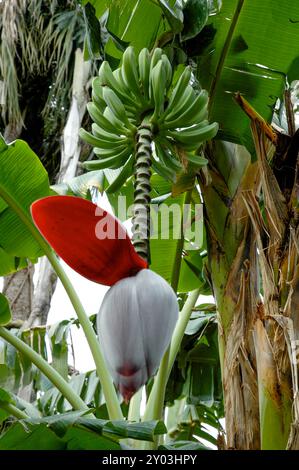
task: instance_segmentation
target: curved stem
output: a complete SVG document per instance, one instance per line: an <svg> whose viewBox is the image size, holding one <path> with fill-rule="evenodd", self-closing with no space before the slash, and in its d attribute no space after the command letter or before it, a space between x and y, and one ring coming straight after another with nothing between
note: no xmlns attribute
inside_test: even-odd
<svg viewBox="0 0 299 470"><path fill-rule="evenodd" d="M12 345L19 351L28 357L48 379L52 382L75 409L80 410L88 410L89 408L79 396L74 392L72 388L61 376L56 370L52 367L37 353L20 339L7 330L3 327L0 327L0 336L6 341Z"/></svg>
<svg viewBox="0 0 299 470"><path fill-rule="evenodd" d="M227 56L231 46L233 37L238 20L239 19L244 2L244 0L238 0L238 2L228 31L227 36L224 43L214 76L213 80L210 87L209 96L209 112L211 115L211 111L214 104L214 100L216 93L217 88L224 66Z"/></svg>
<svg viewBox="0 0 299 470"><path fill-rule="evenodd" d="M67 293L77 315L91 350L96 367L97 373L100 379L110 419L115 420L123 419L123 416L115 389L110 375L107 368L99 342L80 300L76 292L61 265L56 255L44 239L32 222L29 216L0 184L0 194L5 201L16 213L26 226L40 246L49 260L62 283Z"/></svg>
<svg viewBox="0 0 299 470"><path fill-rule="evenodd" d="M154 419L161 419L161 402L163 411L164 393L162 402L160 394L162 390L161 386L163 382L167 383L170 374L178 352L187 325L196 302L200 293L200 288L191 292L180 314L179 319L175 328L170 347L167 352L167 362L161 373L162 362L156 378L148 401L145 413L143 417L143 421Z"/></svg>
<svg viewBox="0 0 299 470"><path fill-rule="evenodd" d="M0 403L0 409L2 409L9 413L11 415L17 418L18 419L28 419L29 417L26 413L19 409L15 406L10 403Z"/></svg>
<svg viewBox="0 0 299 470"><path fill-rule="evenodd" d="M172 341L171 341L169 357L168 368L166 375L166 379L168 380L170 374L180 347L181 343L183 337L193 309L200 294L200 289L195 289L197 290L192 291L188 297L181 312L173 334Z"/></svg>
<svg viewBox="0 0 299 470"><path fill-rule="evenodd" d="M106 366L105 360L102 353L99 342L88 317L84 310L81 302L55 254L52 252L48 258L61 281L77 314L79 320L87 340L96 366L97 374L100 380L104 395L110 419L113 420L119 420L123 419L123 416L115 389L110 375Z"/></svg>
<svg viewBox="0 0 299 470"><path fill-rule="evenodd" d="M147 116L142 122L137 131L136 137L137 141L136 148L136 153L135 170L134 174L135 178L134 189L134 200L132 236L132 242L137 253L148 262L150 257L149 248L150 222L150 194L151 188L150 184L151 170L151 158L152 152L151 148L152 142L152 126Z"/></svg>
<svg viewBox="0 0 299 470"><path fill-rule="evenodd" d="M178 288L179 279L182 260L182 253L184 245L184 216L185 206L190 204L191 201L193 188L186 192L184 200L183 208L183 212L181 220L180 237L177 241L176 251L175 256L172 272L171 281L171 285L174 291L177 292Z"/></svg>

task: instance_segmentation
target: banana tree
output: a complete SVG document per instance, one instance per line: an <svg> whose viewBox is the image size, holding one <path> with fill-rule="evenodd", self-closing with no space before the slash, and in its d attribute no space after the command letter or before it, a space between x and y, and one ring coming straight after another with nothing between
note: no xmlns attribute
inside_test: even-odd
<svg viewBox="0 0 299 470"><path fill-rule="evenodd" d="M269 125L277 99L283 95L286 75L290 81L296 76L297 49L287 41L273 55L273 39L284 34L293 38L298 5L293 1L281 6L278 26L275 1L267 0L267 15L258 14L263 9L259 2L227 1L220 11L211 10L205 1L172 2L158 1L128 2L112 3L107 15L101 2L93 1L94 11L86 4L90 32L89 55L95 48L91 45L98 39L92 15L106 15L106 26L115 40L106 43L104 51L110 62L104 60L92 86L92 101L87 107L93 123L90 130L81 130L81 137L93 146L96 159L83 164L86 170L101 171L110 202L115 208L115 197L123 193L134 202L132 243L117 221L103 211L99 214L92 203L68 197L50 196L48 185L38 185L34 194L13 194L11 184L4 180L0 185L3 209L0 220L4 224L14 210L13 221L18 229L13 245L9 237L4 237L5 260L12 265L14 257L46 254L66 288L93 353L110 419L122 420L123 414L110 375L126 400L130 400L128 419L139 422L141 393L132 394L155 372L164 352L154 383L147 384L147 404L143 419L148 427L153 419L150 447L159 445L154 435L166 432L157 421L163 418L165 404L169 404L169 439L178 440L177 446L197 436L207 436L201 426L200 407L207 423L217 423L218 416L210 406L217 393L211 390L219 381L215 336L205 307L199 307L204 315L196 315L198 294L209 291L208 282L212 285L217 307L219 347L226 412L227 447L240 449L295 448L298 444L297 368L293 353L297 338L296 317L297 262L296 165L298 152L296 136L284 136ZM167 239L166 251L172 262L157 262L157 247L153 238L149 242L150 222L150 201L191 205L193 212L191 225L196 222L195 203L204 201L206 240L191 254L189 240L184 239L185 220L181 215L175 223L181 236L172 243ZM33 201L32 214L38 228L58 254L86 277L111 286L100 310L98 323L100 344L78 298L52 250L33 225L29 213L29 206ZM90 412L86 404L61 375L19 339L1 326L0 335L34 363L77 411L70 422L75 426L77 417L86 429L97 425L81 420L81 415ZM28 415L4 392L0 401L8 413L28 423ZM99 220L101 229L109 227L123 236L104 243L94 232ZM4 143L2 155L10 155L12 164L22 146L6 147ZM232 98L236 92L244 93L254 108L238 94L239 107ZM131 327L140 326L138 341L134 344ZM268 63L258 48L260 39L268 52ZM116 330L122 321L127 342ZM179 302L181 312L170 341ZM162 274L172 287L150 270L149 266ZM10 320L5 307L2 325ZM288 118L292 122L292 108L286 106ZM144 29L144 14L152 18ZM137 355L142 349L146 367ZM21 234L26 252L19 249ZM188 59L193 70L181 64ZM149 291L142 292L141 285L146 284ZM254 16L255 36L250 20ZM134 437L124 425L128 438ZM123 52L126 41L136 48L130 46ZM8 161L3 157L4 172ZM218 130L218 140L212 140ZM147 313L154 309L149 320ZM201 89L200 82L209 92Z"/></svg>
<svg viewBox="0 0 299 470"><path fill-rule="evenodd" d="M182 60L177 51L183 51L197 66L196 79L209 90L209 119L219 122L218 140L207 146L205 155L209 162L208 168L200 171L198 177L205 205L205 221L208 239L209 271L219 315L219 340L226 408L226 422L228 446L232 448L250 449L263 448L285 448L290 434L291 422L295 420L292 430L296 429L296 416L291 411L297 409L294 399L297 388L297 373L292 358L292 341L286 337L283 344L283 324L288 321L282 317L280 324L267 329L268 319L262 312L266 312L278 321L279 316L290 316L293 294L287 289L282 297L280 285L286 285L282 269L287 255L282 255L286 246L291 250L288 255L290 260L293 243L288 241L296 229L295 214L296 201L291 203L285 200L284 190L294 195L296 180L281 182L276 166L283 169L289 144L296 155L296 139L284 145L280 144L286 139L269 127L277 100L288 96L287 84L298 77L298 52L296 48L296 31L294 19L298 14L298 2L264 2L234 1L226 1L217 12L213 11L205 25L207 2L187 2L186 7L180 10L175 2L157 2L152 14L152 21L141 38L136 31L136 24L141 27L142 13L137 9L132 15L127 9L136 2L125 2L122 11L124 17L121 23L114 22L116 11L111 8L108 24L121 39L128 40L137 48L151 44L162 44L174 61ZM236 104L234 97L238 92L245 96L253 108L239 99L241 107ZM164 26L156 16L160 6L168 21ZM265 261L262 256L274 244L278 250ZM295 266L287 264L292 285L296 285L297 276L290 273ZM260 200L253 210L247 199L252 195ZM257 244L257 228L264 230L261 243ZM269 150L263 131L277 150ZM292 110L286 105L289 122L293 121ZM267 225L278 225L274 237ZM271 214L276 206L280 213L271 221ZM244 106L253 123L253 130L250 129L250 120L244 115ZM294 125L285 130L292 137ZM279 299L272 309L272 297ZM268 362L265 366L263 356L267 352ZM154 27L158 32L154 39ZM269 294L269 278L272 286ZM294 339L297 333L290 333ZM185 16L182 24L182 11ZM265 275L265 262L268 270Z"/></svg>
<svg viewBox="0 0 299 470"><path fill-rule="evenodd" d="M50 196L45 174L33 153L28 151L24 161L23 176L34 169L39 177L36 192L47 196L31 204L32 215L36 225L55 250L60 255L79 272L92 280L112 286L104 299L98 320L100 344L97 340L77 295L59 264L55 255L33 225L28 214L29 205L34 199L34 194L14 194L11 182L17 177L18 169L14 164L25 147L20 141L8 146L2 141L2 174L7 173L6 157L14 168L8 181L4 178L1 184L1 195L5 208L9 206L9 211L1 216L2 225L14 212L15 230L19 238L23 234L22 244L31 256L45 253L63 283L77 313L93 354L110 418L120 420L123 416L106 362L119 389L126 401L159 369L144 416L145 421L158 420L163 417L165 388L181 341L192 310L200 291L195 291L186 302L170 343L171 337L178 315L178 305L175 293L180 279L178 275L184 239L180 237L177 246L177 260L172 278L172 287L158 275L148 269L149 257L148 234L150 227L147 215L150 201L150 168L152 163L164 177L162 151L158 149L158 138L164 139L165 155L179 170L190 163L197 168L207 161L193 152L199 144L217 132L217 125L207 123L207 96L205 92L197 94L189 84L190 69L184 68L174 86L171 63L158 47L151 57L146 49L137 57L144 62L143 86L138 83L139 100L135 99L134 115L128 118L126 107L116 95L114 82L99 83L104 97L89 109L98 126L96 136L81 132L86 139L95 138L94 142L101 159L95 164L103 166L125 166L109 188L119 188L123 180L127 163L124 158L128 158L129 164L135 162L135 206L133 214L133 245L117 220L105 213L98 215L96 206L90 202L68 196ZM0 336L27 357L58 389L66 398L74 409L85 413L90 412L88 408L63 377L31 348L4 328L0 328ZM136 60L133 48L127 48L121 68L117 72L123 72L127 80L137 73ZM103 241L101 234L97 236L96 229L103 220L113 227L114 238ZM14 241L6 237L4 246L12 255L20 251L20 238ZM2 399L3 406L17 418L26 419L26 414L17 410L7 399ZM126 148L122 144L118 155L115 146L115 138L128 140ZM176 173L166 171L166 179L173 179ZM10 321L6 314L2 321L3 326ZM176 147L182 154L181 160L174 151ZM138 397L135 393L135 400L130 401L132 410ZM100 71L107 69L108 64L104 62ZM200 118L200 124L193 126L194 120ZM185 115L184 126L180 118L181 113ZM122 258L117 267L116 260L122 253ZM164 89L160 89L160 80L164 80ZM123 324L123 329L119 331L119 324ZM183 93L184 84L188 93ZM99 111L104 104L106 109ZM153 153L153 144L157 150ZM163 354L164 358L158 367Z"/></svg>

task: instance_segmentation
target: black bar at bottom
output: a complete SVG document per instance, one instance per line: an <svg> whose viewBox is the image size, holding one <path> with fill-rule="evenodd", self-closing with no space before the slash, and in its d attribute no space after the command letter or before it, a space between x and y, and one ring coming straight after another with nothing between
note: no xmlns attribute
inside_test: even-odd
<svg viewBox="0 0 299 470"><path fill-rule="evenodd" d="M52 464L61 464L66 465L75 464L77 466L93 464L104 466L118 466L135 469L138 468L144 468L144 465L150 465L154 466L159 465L167 466L174 465L183 465L198 466L209 465L208 470L210 470L211 465L219 465L223 468L226 464L230 466L236 464L240 470L239 465L245 461L246 465L257 464L266 464L271 466L271 470L277 465L286 467L289 464L294 464L298 469L299 453L292 451L210 451L201 451L199 452L189 451L79 451L9 451L2 450L0 453L1 468L4 468L4 463L11 465L16 464L21 464L23 469L26 463L50 466ZM88 467L80 467L84 470L88 470Z"/></svg>

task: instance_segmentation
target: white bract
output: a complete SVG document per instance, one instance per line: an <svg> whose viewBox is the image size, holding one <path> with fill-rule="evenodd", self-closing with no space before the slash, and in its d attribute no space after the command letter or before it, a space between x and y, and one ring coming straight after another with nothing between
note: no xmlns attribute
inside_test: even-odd
<svg viewBox="0 0 299 470"><path fill-rule="evenodd" d="M143 269L134 276L122 279L112 286L106 294L103 300L97 319L97 326L99 338L109 368L116 386L127 401L156 371L162 357L168 346L178 317L178 303L175 293L168 283L159 275L148 269Z"/></svg>

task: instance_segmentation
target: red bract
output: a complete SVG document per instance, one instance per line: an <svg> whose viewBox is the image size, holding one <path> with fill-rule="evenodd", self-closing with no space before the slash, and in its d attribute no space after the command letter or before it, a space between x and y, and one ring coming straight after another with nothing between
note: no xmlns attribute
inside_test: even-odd
<svg viewBox="0 0 299 470"><path fill-rule="evenodd" d="M116 218L89 201L74 196L51 196L35 201L30 208L34 222L44 237L64 261L77 272L88 279L101 284L111 286L121 279L135 274L142 269L147 268L147 263L137 254L125 229Z"/></svg>

